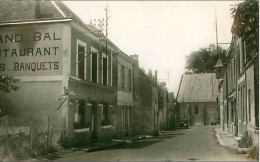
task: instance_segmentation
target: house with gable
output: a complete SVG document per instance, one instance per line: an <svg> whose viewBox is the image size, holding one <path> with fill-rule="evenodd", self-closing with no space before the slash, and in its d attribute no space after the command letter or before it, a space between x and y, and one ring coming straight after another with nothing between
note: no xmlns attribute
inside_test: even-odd
<svg viewBox="0 0 260 162"><path fill-rule="evenodd" d="M218 81L215 73L203 73L201 74L186 74L182 75L177 96L177 100L179 107L179 118L182 119L188 120L191 126L198 125L208 125L215 124L219 121L219 116L217 103L218 87Z"/></svg>
<svg viewBox="0 0 260 162"><path fill-rule="evenodd" d="M132 119L130 119L133 109L133 99L132 95L133 87L133 74L133 62L130 57L120 53L118 58L122 58L120 64L126 65L125 71L124 88L126 92L117 92L117 84L113 84L113 58L118 59L115 56L119 48L109 40L99 39L103 35L98 33L94 26L90 24L86 24L63 3L59 1L0 1L0 34L1 38L0 47L0 73L20 79L18 84L20 88L17 92L9 94L0 94L1 100L1 107L5 109L8 115L14 117L31 117L34 122L34 127L40 130L46 130L47 125L46 123L49 118L50 126L55 130L62 129L61 138L62 143L66 146L85 144L89 142L108 140L117 136L118 128L117 122L123 123L118 118L117 112L124 116L129 116L128 118L124 117L124 121L128 127L130 132ZM123 99L117 98L117 93L124 93L129 98ZM123 104L122 112L117 109L117 103ZM122 130L126 131L124 127Z"/></svg>

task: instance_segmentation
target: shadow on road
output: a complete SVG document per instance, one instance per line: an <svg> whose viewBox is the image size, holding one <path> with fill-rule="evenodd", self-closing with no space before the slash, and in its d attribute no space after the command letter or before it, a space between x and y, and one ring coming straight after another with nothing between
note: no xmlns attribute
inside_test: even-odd
<svg viewBox="0 0 260 162"><path fill-rule="evenodd" d="M140 149L151 145L162 141L164 140L156 139L152 139L150 140L136 141L136 142L123 145L112 147L108 149Z"/></svg>
<svg viewBox="0 0 260 162"><path fill-rule="evenodd" d="M167 135L184 135L186 133L166 133L168 134L164 134Z"/></svg>
<svg viewBox="0 0 260 162"><path fill-rule="evenodd" d="M167 139L175 137L175 135L164 135L156 137L156 139Z"/></svg>

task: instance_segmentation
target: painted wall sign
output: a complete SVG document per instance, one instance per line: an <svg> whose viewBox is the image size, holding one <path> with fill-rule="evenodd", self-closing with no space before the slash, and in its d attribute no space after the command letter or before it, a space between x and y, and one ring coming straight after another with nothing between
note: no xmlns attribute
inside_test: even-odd
<svg viewBox="0 0 260 162"><path fill-rule="evenodd" d="M52 26L31 25L25 26L0 27L0 74L6 74L17 77L22 76L47 76L62 75L62 58L63 42L62 38L63 34L62 26Z"/></svg>

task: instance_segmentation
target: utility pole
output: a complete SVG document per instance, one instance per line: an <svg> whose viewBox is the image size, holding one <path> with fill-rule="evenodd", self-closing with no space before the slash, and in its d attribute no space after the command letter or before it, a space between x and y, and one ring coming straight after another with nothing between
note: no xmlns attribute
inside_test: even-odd
<svg viewBox="0 0 260 162"><path fill-rule="evenodd" d="M106 14L106 19L105 17L106 23L105 21L106 25L105 37L106 41L105 39L106 43L106 59L107 57L107 47L108 33L108 21L110 16L108 14L109 10L108 12L108 5L106 1L106 6L105 10Z"/></svg>
<svg viewBox="0 0 260 162"><path fill-rule="evenodd" d="M216 36L216 40L217 54L218 52L218 31L217 28L218 30L217 25L217 12L215 8L215 26Z"/></svg>
<svg viewBox="0 0 260 162"><path fill-rule="evenodd" d="M93 27L97 27L99 36L100 44L100 52L102 52L101 49L101 41L105 39L105 46L106 60L108 57L107 49L108 43L108 21L110 17L109 15L108 4L106 1L106 6L104 10L105 10L105 20L104 18L102 19L94 19ZM90 24L92 24L92 20L90 20ZM105 33L102 32L106 31L105 32Z"/></svg>

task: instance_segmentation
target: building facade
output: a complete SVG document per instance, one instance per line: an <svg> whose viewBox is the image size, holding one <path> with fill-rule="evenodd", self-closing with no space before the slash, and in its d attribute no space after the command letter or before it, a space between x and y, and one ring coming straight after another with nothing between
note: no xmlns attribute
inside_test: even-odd
<svg viewBox="0 0 260 162"><path fill-rule="evenodd" d="M20 2L1 2L1 22L0 26L1 36L1 44L0 48L1 58L1 73L10 76L20 79L18 85L21 87L17 93L7 94L0 94L3 101L1 107L5 108L9 115L15 117L27 117L31 116L33 118L35 127L39 130L44 130L47 117L49 116L53 129L63 129L62 140L65 145L84 144L87 142L107 140L116 135L116 115L117 91L112 84L112 68L113 50L118 49L111 41L99 41L100 35L94 31L91 25L87 25L80 20L70 9L61 2L43 1L22 1ZM31 12L25 12L20 10L21 5Z"/></svg>
<svg viewBox="0 0 260 162"><path fill-rule="evenodd" d="M113 64L114 70L113 75L113 85L117 90L117 102L116 106L117 134L120 136L132 135L133 133L133 110L134 112L133 103L133 87L134 87L133 83L134 77L133 78L134 72L134 64L135 64L134 60L124 53L120 51L120 52L114 54L113 58Z"/></svg>
<svg viewBox="0 0 260 162"><path fill-rule="evenodd" d="M168 129L168 113L169 115L168 108L168 94L166 86L166 83L164 82L159 82L159 89L158 94L159 100L158 107L159 115L158 120L159 130L164 130Z"/></svg>
<svg viewBox="0 0 260 162"><path fill-rule="evenodd" d="M248 135L252 140L253 144L258 144L258 115L258 89L257 84L258 64L252 61L247 49L246 42L241 39L242 38L233 37L232 42L230 48L228 52L228 60L224 68L223 83L219 85L220 89L220 105L222 105L221 109L224 111L220 111L220 115L222 116L221 121L223 130L227 131L235 136L239 137L238 139Z"/></svg>
<svg viewBox="0 0 260 162"><path fill-rule="evenodd" d="M190 125L206 125L217 124L219 116L217 108L217 100L218 90L217 85L218 87L218 81L214 73L206 73L202 74L186 74L182 76L177 96L177 100L180 113L179 119L188 120Z"/></svg>
<svg viewBox="0 0 260 162"><path fill-rule="evenodd" d="M1 101L0 106L5 109L8 115L12 117L19 117L32 118L34 127L38 130L43 131L47 129L46 122L50 120L50 126L55 130L62 130L62 132L57 140L62 142L65 146L77 146L92 142L110 140L113 138L129 135L146 133L151 134L158 129L159 112L158 111L158 91L157 76L152 76L145 74L145 72L139 68L138 59L138 55L132 55L131 57L120 51L120 49L108 39L100 39L104 36L92 24L86 24L65 5L61 2L57 1L22 1L16 2L8 1L0 2L0 73L20 79L19 85L20 89L14 93L8 94L0 93ZM167 114L163 113L166 119Z"/></svg>
<svg viewBox="0 0 260 162"><path fill-rule="evenodd" d="M134 120L133 124L134 128L134 133L137 134L152 134L156 131L158 130L158 120L159 116L158 105L158 91L157 78L156 73L154 77L150 75L147 75L143 70L139 68L138 57L138 55L129 55L135 60L134 73Z"/></svg>

